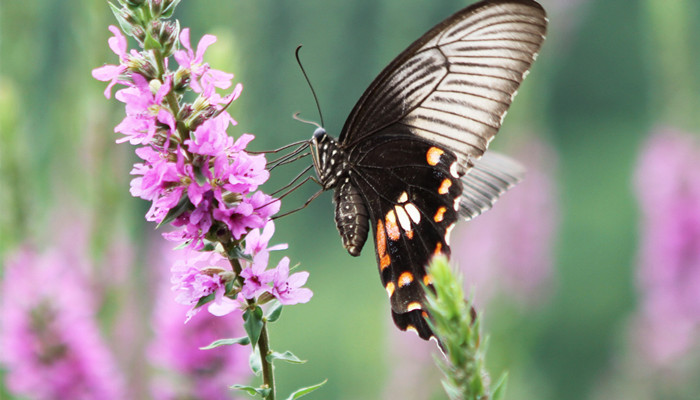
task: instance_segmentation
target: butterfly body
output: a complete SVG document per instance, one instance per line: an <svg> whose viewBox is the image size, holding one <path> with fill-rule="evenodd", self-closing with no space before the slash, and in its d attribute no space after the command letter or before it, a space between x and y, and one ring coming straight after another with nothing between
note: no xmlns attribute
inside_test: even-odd
<svg viewBox="0 0 700 400"><path fill-rule="evenodd" d="M540 5L530 0L485 0L458 12L433 28L411 45L384 69L365 92L352 111L337 141L321 128L317 129L311 141L312 158L318 179L324 190L334 190L335 219L344 246L352 256L358 256L371 230L380 277L389 297L394 321L401 330L415 330L424 340L432 336L424 309L424 289L432 284L425 268L434 254L450 254L449 235L460 216L469 219L488 209L502 193L521 179L522 171L518 165L504 157L484 152L498 130L515 93L540 48L546 28L546 15Z"/></svg>

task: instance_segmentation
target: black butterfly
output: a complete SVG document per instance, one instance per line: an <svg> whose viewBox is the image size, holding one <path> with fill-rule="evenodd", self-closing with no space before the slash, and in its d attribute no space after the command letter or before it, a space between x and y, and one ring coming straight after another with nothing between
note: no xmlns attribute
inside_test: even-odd
<svg viewBox="0 0 700 400"><path fill-rule="evenodd" d="M518 164L503 156L484 152L499 128L516 91L535 58L545 37L547 21L544 9L532 0L485 0L459 11L426 33L391 62L370 85L351 112L338 140L328 136L322 127L316 130L311 141L313 164L323 190L334 189L335 219L344 246L352 256L358 256L367 238L371 225L381 280L389 295L394 322L402 330L415 330L423 340L432 336L424 309L424 293L420 282L430 286L431 279L424 269L435 253L449 254L449 234L459 216L470 219L489 209L498 197L521 178L522 171Z"/></svg>

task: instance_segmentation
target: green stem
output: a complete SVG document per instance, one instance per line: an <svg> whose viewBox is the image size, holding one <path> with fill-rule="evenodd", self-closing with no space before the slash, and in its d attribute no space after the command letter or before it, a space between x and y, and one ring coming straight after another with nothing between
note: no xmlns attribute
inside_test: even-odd
<svg viewBox="0 0 700 400"><path fill-rule="evenodd" d="M274 400L276 396L276 390L274 380L273 364L267 360L267 356L271 353L266 321L263 318L263 325L258 343L263 375L263 383L262 387L266 388L270 388L270 393L266 399L267 400ZM241 286L243 283L243 278L240 277L240 272L243 270L239 260L235 258L229 260L233 270L236 275L236 279ZM256 307L255 301L249 298L247 301L250 307ZM224 245L225 251L230 252L226 245Z"/></svg>
<svg viewBox="0 0 700 400"><path fill-rule="evenodd" d="M260 353L262 368L264 386L271 389L270 393L267 398L267 400L274 400L276 395L275 390L274 375L272 363L267 361L267 357L271 352L269 346L269 341L267 329L267 323L263 321L263 326L258 344Z"/></svg>

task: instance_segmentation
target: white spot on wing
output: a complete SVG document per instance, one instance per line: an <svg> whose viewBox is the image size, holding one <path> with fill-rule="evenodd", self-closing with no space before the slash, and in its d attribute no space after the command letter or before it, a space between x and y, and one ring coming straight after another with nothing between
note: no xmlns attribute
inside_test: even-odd
<svg viewBox="0 0 700 400"><path fill-rule="evenodd" d="M399 197L398 200L399 203L404 203L408 200L408 196L407 192L404 191Z"/></svg>
<svg viewBox="0 0 700 400"><path fill-rule="evenodd" d="M445 234L445 242L449 247L450 243L450 237L453 230L455 226L455 223L452 223L451 225L447 227Z"/></svg>
<svg viewBox="0 0 700 400"><path fill-rule="evenodd" d="M450 171L451 175L455 178L459 178L459 176L458 165L456 161L452 163L450 167Z"/></svg>
<svg viewBox="0 0 700 400"><path fill-rule="evenodd" d="M409 215L414 224L419 224L421 217L420 213L416 206L412 203L408 203L404 206L406 211Z"/></svg>
<svg viewBox="0 0 700 400"><path fill-rule="evenodd" d="M411 223L408 215L404 209L403 207L397 205L395 208L398 219L400 225L403 229L404 231L408 231L412 230L411 227Z"/></svg>

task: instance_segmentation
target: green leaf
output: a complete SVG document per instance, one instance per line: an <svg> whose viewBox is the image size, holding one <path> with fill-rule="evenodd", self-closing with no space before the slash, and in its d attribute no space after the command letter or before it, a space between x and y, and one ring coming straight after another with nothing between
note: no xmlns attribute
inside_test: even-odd
<svg viewBox="0 0 700 400"><path fill-rule="evenodd" d="M151 35L151 33L147 31L143 46L145 50L162 50L163 48L161 43Z"/></svg>
<svg viewBox="0 0 700 400"><path fill-rule="evenodd" d="M189 208L191 204L187 195L187 192L183 192L182 196L178 202L178 204L169 211L161 222L157 225L156 229L173 221L183 213Z"/></svg>
<svg viewBox="0 0 700 400"><path fill-rule="evenodd" d="M198 302L195 306L194 308L198 308L202 306L215 299L215 293L212 293L208 295L200 298Z"/></svg>
<svg viewBox="0 0 700 400"><path fill-rule="evenodd" d="M267 322L271 322L270 323L274 322L278 320L281 314L283 307L283 306L279 301L275 301L270 309L268 314L266 318Z"/></svg>
<svg viewBox="0 0 700 400"><path fill-rule="evenodd" d="M259 347L255 347L253 353L252 351L249 357L249 366L251 370L256 376L259 375L262 370L261 358L260 356Z"/></svg>
<svg viewBox="0 0 700 400"><path fill-rule="evenodd" d="M272 362L275 360L280 360L295 364L302 364L307 362L306 360L302 360L289 351L283 353L273 352L268 354L266 358L268 362Z"/></svg>
<svg viewBox="0 0 700 400"><path fill-rule="evenodd" d="M228 251L227 255L229 259L243 259L251 262L253 261L252 256L243 253L244 249L239 245L237 246L232 246L230 250Z"/></svg>
<svg viewBox="0 0 700 400"><path fill-rule="evenodd" d="M324 381L318 384L304 388L299 389L291 394L290 395L286 400L292 400L297 399L319 388L325 384L328 380L326 378Z"/></svg>
<svg viewBox="0 0 700 400"><path fill-rule="evenodd" d="M171 4L165 9L163 11L161 14L161 18L170 18L172 15L175 9L180 2L182 0L173 0Z"/></svg>
<svg viewBox="0 0 700 400"><path fill-rule="evenodd" d="M200 347L200 350L207 350L222 346L229 345L239 344L240 345L246 345L250 344L250 339L246 336L242 337L225 339L220 339L213 342L207 346L203 347Z"/></svg>
<svg viewBox="0 0 700 400"><path fill-rule="evenodd" d="M507 384L508 374L506 371L500 378L493 388L493 392L492 397L493 400L502 400L505 395Z"/></svg>
<svg viewBox="0 0 700 400"><path fill-rule="evenodd" d="M232 389L244 391L253 396L258 394L265 398L270 395L271 389L269 388L261 388L245 385L235 384L229 387Z"/></svg>
<svg viewBox="0 0 700 400"><path fill-rule="evenodd" d="M123 32L130 36L133 36L133 29L130 23L126 19L124 14L125 10L122 9L113 4L114 3L108 2L109 5Z"/></svg>
<svg viewBox="0 0 700 400"><path fill-rule="evenodd" d="M258 306L253 310L247 309L243 315L244 323L244 327L252 345L256 348L264 324L263 319L263 310Z"/></svg>

